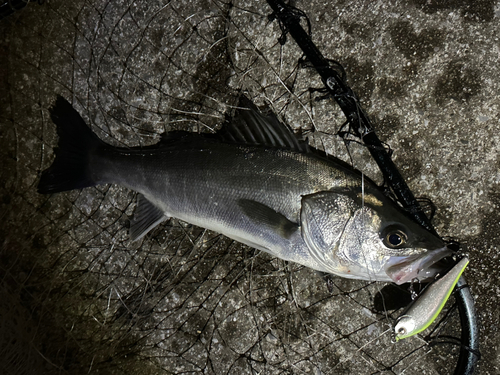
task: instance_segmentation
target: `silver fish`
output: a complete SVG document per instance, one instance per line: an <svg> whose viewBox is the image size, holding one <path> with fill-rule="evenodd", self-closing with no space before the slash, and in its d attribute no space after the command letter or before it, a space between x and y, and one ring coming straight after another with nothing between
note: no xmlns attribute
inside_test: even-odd
<svg viewBox="0 0 500 375"><path fill-rule="evenodd" d="M199 134L180 131L165 133L158 145L142 148L117 148L103 142L92 132L74 108L60 95L49 112L57 127L59 143L53 164L43 172L38 188L39 193L53 193L103 184L117 184L138 192L137 208L130 226L131 239L138 240L169 216L224 234L235 240L283 259L301 264L316 270L349 278L395 282L401 284L415 278L424 279L433 276L438 269L432 265L450 254L442 240L411 220L401 208L382 193L375 184L339 160L324 157L300 140L271 113L264 114L249 100L243 96L234 117L216 134Z"/></svg>

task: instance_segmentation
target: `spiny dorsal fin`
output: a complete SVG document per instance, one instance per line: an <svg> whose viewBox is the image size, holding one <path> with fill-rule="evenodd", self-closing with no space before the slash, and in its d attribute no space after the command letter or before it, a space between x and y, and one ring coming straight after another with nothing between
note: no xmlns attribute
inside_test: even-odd
<svg viewBox="0 0 500 375"><path fill-rule="evenodd" d="M270 146L276 148L286 149L304 153L309 152L309 148L306 142L298 140L290 128L279 121L277 117L271 112L264 114L245 96L241 96L238 108L233 118L226 122L223 128L218 133L224 141L234 143L252 145Z"/></svg>

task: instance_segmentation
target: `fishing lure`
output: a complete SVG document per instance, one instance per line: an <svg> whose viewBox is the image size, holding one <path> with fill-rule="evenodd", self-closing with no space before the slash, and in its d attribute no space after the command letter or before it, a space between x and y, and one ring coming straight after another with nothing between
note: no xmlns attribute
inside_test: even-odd
<svg viewBox="0 0 500 375"><path fill-rule="evenodd" d="M419 297L412 302L404 313L397 318L393 328L393 332L396 341L410 337L425 330L437 317L445 305L459 279L469 262L468 258L464 257L448 272L442 277L428 285Z"/></svg>

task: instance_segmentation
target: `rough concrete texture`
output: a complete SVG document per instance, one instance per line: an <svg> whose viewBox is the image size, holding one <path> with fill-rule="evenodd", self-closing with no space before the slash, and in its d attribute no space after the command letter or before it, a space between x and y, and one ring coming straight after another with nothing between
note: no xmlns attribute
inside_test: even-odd
<svg viewBox="0 0 500 375"><path fill-rule="evenodd" d="M393 345L389 327L400 311L395 307L377 308L376 296L384 284L334 278L332 294L317 273L247 248L217 234L170 219L137 244L129 241L126 227L135 205L134 193L115 186L103 186L49 196L38 195L36 188L41 171L50 165L57 139L47 111L58 93L69 99L101 138L116 145L134 146L154 144L162 132L174 129L209 132L221 123L242 90L259 104L267 104L296 130L308 134L311 143L350 162L343 142L334 135L344 120L333 101L315 101L308 88L321 86L314 72L297 64L301 53L291 39L282 47L277 41L281 33L277 23L268 21L269 9L265 1L155 0L71 1L53 0L31 5L0 22L0 93L1 217L0 362L6 373L205 374L450 374L459 349L453 345L429 345L425 334ZM325 56L342 63L380 137L392 147L395 160L416 195L431 198L438 209L434 222L439 234L460 239L467 246L471 262L466 274L475 298L480 327L482 360L477 374L500 374L498 241L500 236L499 139L499 66L500 4L494 1L313 1L294 2L310 17L313 39ZM377 180L376 169L361 146L350 143L353 165ZM459 336L458 321L450 302L450 315L434 334L433 344L446 335Z"/></svg>

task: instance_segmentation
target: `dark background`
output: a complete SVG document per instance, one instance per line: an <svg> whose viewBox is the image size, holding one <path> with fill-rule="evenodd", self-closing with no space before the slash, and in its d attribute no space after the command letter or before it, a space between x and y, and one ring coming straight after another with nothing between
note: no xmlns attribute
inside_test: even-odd
<svg viewBox="0 0 500 375"><path fill-rule="evenodd" d="M104 186L50 196L41 196L35 191L41 171L50 165L57 138L47 111L58 93L69 99L102 139L124 147L154 144L162 132L174 129L211 132L221 123L242 90L258 104L269 106L296 130L308 134L311 143L349 161L343 142L333 135L344 120L331 101L313 102L307 88L320 85L312 70L299 68L300 50L290 41L282 47L276 42L281 30L268 20L269 9L264 1L48 1L32 4L0 21L0 238L2 245L0 256L0 359L9 373L256 373L339 374L343 373L434 374L450 367L449 350L430 349L421 337L391 345L389 327L397 312L375 312L372 299L384 284L336 279L333 295L329 294L323 281L312 271L271 257L235 243L219 235L171 219L138 244L128 241L127 226L135 204L133 193L115 186ZM499 374L498 250L500 194L498 164L499 126L499 5L492 1L402 1L295 1L311 20L314 40L326 56L341 62L381 138L393 147L395 160L416 195L431 198L439 209L434 222L439 234L460 239L467 247L471 261L465 275L472 288L480 324L482 360L478 374ZM361 147L350 145L354 166L377 180L376 170Z"/></svg>

